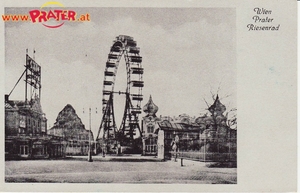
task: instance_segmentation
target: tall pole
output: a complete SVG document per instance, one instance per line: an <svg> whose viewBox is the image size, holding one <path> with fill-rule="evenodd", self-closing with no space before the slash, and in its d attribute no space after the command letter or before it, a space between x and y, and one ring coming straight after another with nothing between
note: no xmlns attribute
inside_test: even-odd
<svg viewBox="0 0 300 193"><path fill-rule="evenodd" d="M204 141L204 162L206 162L206 140L207 136L205 132Z"/></svg>
<svg viewBox="0 0 300 193"><path fill-rule="evenodd" d="M26 70L25 79L25 104L27 104L27 77L28 69L27 62L28 64L27 59L28 49L26 49L26 61L25 66Z"/></svg>
<svg viewBox="0 0 300 193"><path fill-rule="evenodd" d="M41 102L41 67L39 67L39 99Z"/></svg>
<svg viewBox="0 0 300 193"><path fill-rule="evenodd" d="M89 143L88 158L88 162L93 162L92 158L91 145L91 108L89 108Z"/></svg>

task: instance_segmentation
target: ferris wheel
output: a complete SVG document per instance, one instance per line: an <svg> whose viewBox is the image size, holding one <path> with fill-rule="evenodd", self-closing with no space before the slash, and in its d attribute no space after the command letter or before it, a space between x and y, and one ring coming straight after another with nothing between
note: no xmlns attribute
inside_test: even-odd
<svg viewBox="0 0 300 193"><path fill-rule="evenodd" d="M124 141L132 141L137 133L136 132L138 131L141 137L142 133L139 124L138 116L141 112L141 101L143 100L142 89L144 85L142 78L144 70L141 64L142 58L139 54L140 50L133 38L129 36L119 35L115 40L112 45L109 52L104 73L102 107L103 114L101 123L98 131L97 140L101 138L100 134L102 130L102 139L117 141L122 144ZM126 90L115 92L114 89L119 64L123 57L126 63L127 83ZM124 111L122 122L118 129L115 122L114 107L114 94L121 94L126 96Z"/></svg>

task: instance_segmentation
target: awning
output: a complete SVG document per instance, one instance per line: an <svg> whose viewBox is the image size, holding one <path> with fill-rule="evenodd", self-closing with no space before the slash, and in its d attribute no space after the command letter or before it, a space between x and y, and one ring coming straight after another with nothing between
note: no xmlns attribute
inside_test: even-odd
<svg viewBox="0 0 300 193"><path fill-rule="evenodd" d="M184 132L196 132L201 130L200 126L186 124L184 123L180 123L172 122L167 120L163 120L165 121L158 122L158 124L160 128L160 129L164 130Z"/></svg>

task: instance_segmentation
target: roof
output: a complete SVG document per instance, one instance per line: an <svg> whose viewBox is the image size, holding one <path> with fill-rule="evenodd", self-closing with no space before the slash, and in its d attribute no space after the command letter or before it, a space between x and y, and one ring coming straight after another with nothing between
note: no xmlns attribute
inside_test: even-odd
<svg viewBox="0 0 300 193"><path fill-rule="evenodd" d="M5 103L5 109L17 109L10 104L11 103L6 102Z"/></svg>
<svg viewBox="0 0 300 193"><path fill-rule="evenodd" d="M200 131L201 129L199 125L195 124L190 124L180 123L172 122L167 120L163 120L165 121L158 122L159 127L163 130L176 131L188 132L191 131Z"/></svg>
<svg viewBox="0 0 300 193"><path fill-rule="evenodd" d="M21 108L25 107L25 103L24 101L14 100L7 100L9 101L5 101L5 108L6 110L10 109L19 110Z"/></svg>
<svg viewBox="0 0 300 193"><path fill-rule="evenodd" d="M153 116L157 116L154 114L156 114L158 110L158 106L154 104L152 99L151 94L148 102L143 108L143 110L146 114L147 112L147 117L148 115Z"/></svg>
<svg viewBox="0 0 300 193"><path fill-rule="evenodd" d="M213 113L217 111L218 112L221 114L223 114L226 110L225 104L224 106L220 101L218 94L214 102L208 109L211 113Z"/></svg>

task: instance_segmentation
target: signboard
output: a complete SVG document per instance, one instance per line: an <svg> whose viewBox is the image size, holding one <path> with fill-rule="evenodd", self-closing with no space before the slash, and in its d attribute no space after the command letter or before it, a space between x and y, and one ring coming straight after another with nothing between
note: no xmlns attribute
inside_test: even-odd
<svg viewBox="0 0 300 193"><path fill-rule="evenodd" d="M35 74L38 75L40 75L41 69L40 65L39 65L28 55L26 55L26 67Z"/></svg>
<svg viewBox="0 0 300 193"><path fill-rule="evenodd" d="M34 61L29 55L26 55L26 67L29 71L29 72L26 77L26 82L28 83L36 89L41 87L40 74L41 76L41 66Z"/></svg>

